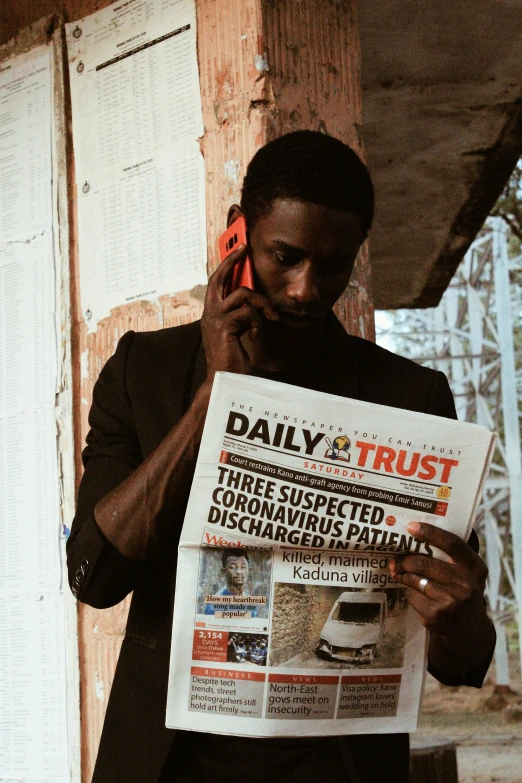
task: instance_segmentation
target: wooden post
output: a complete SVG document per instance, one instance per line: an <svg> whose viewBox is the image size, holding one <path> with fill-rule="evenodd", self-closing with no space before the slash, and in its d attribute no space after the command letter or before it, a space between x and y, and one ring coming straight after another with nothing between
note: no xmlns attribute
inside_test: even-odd
<svg viewBox="0 0 522 783"><path fill-rule="evenodd" d="M217 237L223 229L228 206L240 199L241 184L248 162L259 147L276 137L297 129L314 129L339 137L363 157L361 105L360 51L355 0L334 3L329 0L274 0L262 2L258 0L197 0L198 32L198 52L205 133L202 144L206 164L208 247L210 272L217 266ZM360 252L351 282L335 309L349 332L374 340L374 319L368 251L366 244Z"/></svg>
<svg viewBox="0 0 522 783"><path fill-rule="evenodd" d="M441 740L428 739L411 748L410 765L410 783L458 783L458 775L456 749L455 745Z"/></svg>

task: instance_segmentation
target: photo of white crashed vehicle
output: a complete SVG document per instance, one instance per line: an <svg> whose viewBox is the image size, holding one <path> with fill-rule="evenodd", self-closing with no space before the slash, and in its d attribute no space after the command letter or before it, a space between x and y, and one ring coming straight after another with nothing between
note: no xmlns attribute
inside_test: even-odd
<svg viewBox="0 0 522 783"><path fill-rule="evenodd" d="M371 662L375 657L384 632L387 610L387 595L383 592L357 592L343 592L334 604L323 627L316 653L318 657L333 661L344 662L357 665Z"/></svg>

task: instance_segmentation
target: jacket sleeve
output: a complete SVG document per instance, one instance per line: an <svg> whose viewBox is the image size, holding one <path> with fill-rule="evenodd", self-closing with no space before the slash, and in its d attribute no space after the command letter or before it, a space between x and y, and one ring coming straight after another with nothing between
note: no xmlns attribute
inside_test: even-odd
<svg viewBox="0 0 522 783"><path fill-rule="evenodd" d="M432 386L428 409L428 413L448 418L457 419L453 396L446 376L441 372L437 372ZM493 657L495 646L494 644L486 659L471 670L456 676L449 676L439 672L428 660L428 672L443 684L453 686L466 685L481 688ZM479 553L479 541L476 532L472 530L468 543L475 552Z"/></svg>
<svg viewBox="0 0 522 783"><path fill-rule="evenodd" d="M133 590L144 563L122 556L99 530L94 515L94 508L99 501L133 472L143 459L135 427L132 409L125 382L127 361L136 334L130 330L120 339L115 353L104 366L93 390L93 401L89 416L90 427L82 457L85 470L79 488L76 511L66 549L69 583L74 596L79 600L97 608L105 608L117 604Z"/></svg>
<svg viewBox="0 0 522 783"><path fill-rule="evenodd" d="M457 420L457 415L453 396L446 376L443 372L436 371L431 390L427 412L434 415Z"/></svg>

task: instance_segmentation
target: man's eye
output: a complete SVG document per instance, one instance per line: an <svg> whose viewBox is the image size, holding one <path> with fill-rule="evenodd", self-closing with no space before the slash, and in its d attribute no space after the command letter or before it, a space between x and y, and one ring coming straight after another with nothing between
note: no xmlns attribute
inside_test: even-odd
<svg viewBox="0 0 522 783"><path fill-rule="evenodd" d="M290 256L277 251L274 251L274 256L278 262L279 263L283 265L291 265L295 263L294 259Z"/></svg>

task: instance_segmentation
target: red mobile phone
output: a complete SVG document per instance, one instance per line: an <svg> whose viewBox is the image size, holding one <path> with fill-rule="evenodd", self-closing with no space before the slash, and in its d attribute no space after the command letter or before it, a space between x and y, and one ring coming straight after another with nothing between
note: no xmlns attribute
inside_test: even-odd
<svg viewBox="0 0 522 783"><path fill-rule="evenodd" d="M248 248L248 243L247 228L245 218L241 215L219 238L220 261L223 262L238 245L245 244ZM252 263L248 253L243 261L237 264L234 268L231 282L227 291L227 295L235 290L239 287L246 287L254 291L254 280Z"/></svg>

